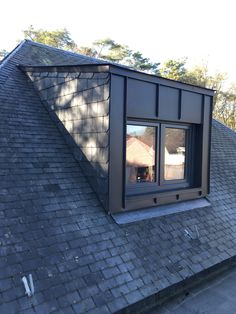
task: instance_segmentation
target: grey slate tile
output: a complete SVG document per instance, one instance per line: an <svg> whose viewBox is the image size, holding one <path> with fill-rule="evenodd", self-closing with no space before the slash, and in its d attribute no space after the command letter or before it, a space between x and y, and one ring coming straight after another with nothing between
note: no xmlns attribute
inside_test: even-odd
<svg viewBox="0 0 236 314"><path fill-rule="evenodd" d="M75 304L72 306L76 314L85 313L89 311L90 310L95 308L95 305L91 297L90 297L88 298L87 298L83 300L79 303Z"/></svg>
<svg viewBox="0 0 236 314"><path fill-rule="evenodd" d="M80 167L80 163L76 161L56 126L49 116L27 78L15 65L24 62L34 65L43 65L45 58L51 63L66 65L98 61L41 45L25 42L18 51L0 71L0 113L3 118L0 122L0 209L0 299L5 301L0 306L0 313L45 313L53 311L57 313L113 312L151 295L198 272L235 255L235 243L236 167L236 138L236 134L217 122L213 121L211 177L211 193L209 197L212 207L123 226L117 226L105 213L83 174ZM35 298L28 303L21 280L22 275L32 272L35 283L36 293ZM183 237L182 230L187 227L191 229L195 225L199 226L200 242L196 243ZM34 309L30 307L31 301L34 305Z"/></svg>

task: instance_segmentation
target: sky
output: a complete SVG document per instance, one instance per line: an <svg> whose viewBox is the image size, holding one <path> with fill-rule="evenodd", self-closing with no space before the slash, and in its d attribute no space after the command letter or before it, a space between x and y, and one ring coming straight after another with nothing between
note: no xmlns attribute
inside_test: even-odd
<svg viewBox="0 0 236 314"><path fill-rule="evenodd" d="M236 28L235 5L233 0L200 0L196 1L190 0L109 0L68 0L64 1L56 0L42 0L38 1L28 0L10 0L1 2L0 37L0 49L12 50L23 36L22 31L32 25L36 28L51 30L66 28L70 33L73 40L79 45L90 45L94 40L109 37L119 43L128 45L131 49L141 51L145 57L149 57L154 62L162 62L171 58L176 59L187 57L189 68L195 64L207 63L212 73L219 71L228 73L229 82L236 82L236 63L235 59L236 53L235 32Z"/></svg>

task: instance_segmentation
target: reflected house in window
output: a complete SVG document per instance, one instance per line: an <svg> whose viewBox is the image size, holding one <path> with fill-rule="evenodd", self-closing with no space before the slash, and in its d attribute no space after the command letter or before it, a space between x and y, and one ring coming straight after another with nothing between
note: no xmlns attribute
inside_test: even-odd
<svg viewBox="0 0 236 314"><path fill-rule="evenodd" d="M45 66L41 67L21 66L21 70L25 72L31 80L53 119L61 130L66 130L65 137L81 167L105 209L110 213L114 213L155 206L158 211L158 205L178 202L205 197L209 192L210 135L212 106L214 91L208 89L187 84L136 71L126 67L100 62L101 63L66 66Z"/></svg>
<svg viewBox="0 0 236 314"><path fill-rule="evenodd" d="M150 128L142 126L138 127L129 125L127 128L126 151L126 183L155 182L155 143L153 133L153 128Z"/></svg>

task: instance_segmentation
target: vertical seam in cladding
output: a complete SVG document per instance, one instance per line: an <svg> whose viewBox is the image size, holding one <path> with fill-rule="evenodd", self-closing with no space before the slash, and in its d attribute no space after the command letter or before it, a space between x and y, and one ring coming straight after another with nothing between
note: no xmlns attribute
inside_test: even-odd
<svg viewBox="0 0 236 314"><path fill-rule="evenodd" d="M182 91L183 90L179 89L179 93L178 106L178 120L181 120L182 116Z"/></svg>
<svg viewBox="0 0 236 314"><path fill-rule="evenodd" d="M202 94L202 98L201 109L201 124L203 124L204 120L204 114L205 100L205 95Z"/></svg>
<svg viewBox="0 0 236 314"><path fill-rule="evenodd" d="M213 106L213 97L207 96L210 97L210 109L209 126L209 133L208 152L208 175L207 190L208 195L210 192L210 176L211 156L211 142L212 132L212 122ZM204 99L206 99L206 96L204 96Z"/></svg>
<svg viewBox="0 0 236 314"><path fill-rule="evenodd" d="M108 189L107 197L107 201L106 208L105 208L108 212L108 213L110 212L109 208L110 200L110 147L111 147L110 143L111 139L110 136L111 114L111 84L112 80L111 78L111 74L109 71L109 81L108 79L109 85L109 104L108 117L109 121L108 126L108 160L108 172L107 177L108 181L108 185L107 189Z"/></svg>
<svg viewBox="0 0 236 314"><path fill-rule="evenodd" d="M158 129L159 127L158 140L158 149L159 147L158 156L159 160L158 171L158 186L159 186L163 183L164 177L164 163L165 157L163 151L164 135L165 133L163 132L164 126L160 123L159 122Z"/></svg>
<svg viewBox="0 0 236 314"><path fill-rule="evenodd" d="M127 101L128 95L127 97L128 87L128 79L126 76L124 79L124 90L123 101L124 105L123 122L123 162L122 177L123 175L122 182L122 204L123 208L125 208L126 186L125 184L126 168L126 135L127 117Z"/></svg>
<svg viewBox="0 0 236 314"><path fill-rule="evenodd" d="M159 117L159 84L156 84L156 117Z"/></svg>

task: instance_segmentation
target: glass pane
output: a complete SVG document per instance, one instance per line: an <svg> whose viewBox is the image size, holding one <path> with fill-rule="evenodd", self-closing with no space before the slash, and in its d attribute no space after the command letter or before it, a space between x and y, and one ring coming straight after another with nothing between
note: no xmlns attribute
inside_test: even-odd
<svg viewBox="0 0 236 314"><path fill-rule="evenodd" d="M167 180L175 180L184 179L185 177L185 161L186 155L185 157L186 143L186 130L182 129L169 128L165 128L165 158L164 179Z"/></svg>
<svg viewBox="0 0 236 314"><path fill-rule="evenodd" d="M144 126L132 125L127 125L126 144L126 183L155 182L155 127Z"/></svg>

